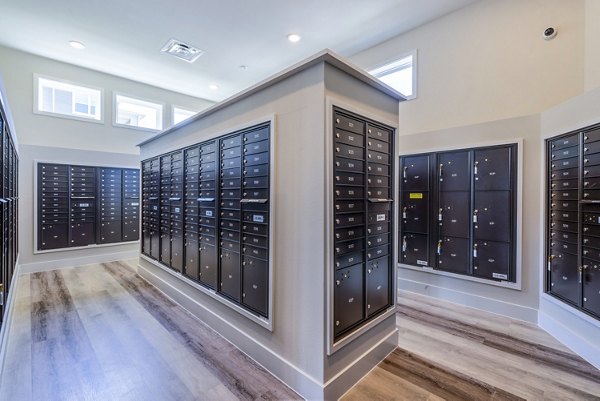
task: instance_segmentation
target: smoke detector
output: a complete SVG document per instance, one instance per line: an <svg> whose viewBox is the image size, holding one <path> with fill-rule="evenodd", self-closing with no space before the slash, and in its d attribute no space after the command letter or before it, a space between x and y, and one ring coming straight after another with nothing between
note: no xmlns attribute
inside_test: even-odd
<svg viewBox="0 0 600 401"><path fill-rule="evenodd" d="M175 39L170 39L161 50L162 53L168 54L185 61L191 63L192 63L205 53L201 50L183 42Z"/></svg>

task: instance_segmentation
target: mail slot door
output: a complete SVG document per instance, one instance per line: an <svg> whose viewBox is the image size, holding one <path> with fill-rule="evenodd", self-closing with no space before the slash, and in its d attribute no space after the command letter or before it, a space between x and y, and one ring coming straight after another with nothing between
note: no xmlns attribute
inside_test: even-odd
<svg viewBox="0 0 600 401"><path fill-rule="evenodd" d="M584 259L583 262L583 305L584 309L599 316L600 316L600 262Z"/></svg>
<svg viewBox="0 0 600 401"><path fill-rule="evenodd" d="M506 281L510 279L510 269L511 265L510 254L510 244L506 243L489 241L477 241L474 243L473 256L473 276L496 280L502 280Z"/></svg>
<svg viewBox="0 0 600 401"><path fill-rule="evenodd" d="M366 300L367 318L385 309L390 303L390 288L389 284L390 280L390 257L382 257L368 262L367 269L365 277L366 281Z"/></svg>
<svg viewBox="0 0 600 401"><path fill-rule="evenodd" d="M487 192L475 192L473 217L474 237L476 240L483 239L502 242L510 242L511 238L511 200L509 191L491 191Z"/></svg>
<svg viewBox="0 0 600 401"><path fill-rule="evenodd" d="M171 239L170 230L161 230L160 241L160 261L165 265L170 267L171 259Z"/></svg>
<svg viewBox="0 0 600 401"><path fill-rule="evenodd" d="M475 187L475 191L482 190L510 190L512 148L508 147L500 147L491 149L479 150L474 151L474 164L473 171Z"/></svg>
<svg viewBox="0 0 600 401"><path fill-rule="evenodd" d="M429 204L428 200L429 194L428 192L417 193L409 192L403 194L403 201L400 207L400 213L402 220L402 230L405 232L424 233L424 234L428 232L429 217Z"/></svg>
<svg viewBox="0 0 600 401"><path fill-rule="evenodd" d="M470 229L470 196L469 192L440 192L440 202L438 210L437 220L441 236L468 238Z"/></svg>
<svg viewBox="0 0 600 401"><path fill-rule="evenodd" d="M579 290L580 286L579 281L579 274L577 262L577 256L562 252L553 252L550 257L550 292L553 294L563 298L571 303L578 304L579 296Z"/></svg>
<svg viewBox="0 0 600 401"><path fill-rule="evenodd" d="M439 183L439 187L440 191L469 191L470 187L470 157L469 152L448 152L438 154L437 167L437 176Z"/></svg>
<svg viewBox="0 0 600 401"><path fill-rule="evenodd" d="M437 269L462 274L467 274L471 271L469 267L470 253L469 240L464 238L443 237L437 245L438 263Z"/></svg>
<svg viewBox="0 0 600 401"><path fill-rule="evenodd" d="M579 135L577 134L573 134L575 135L572 135L556 139L552 141L550 146L552 151L564 148L578 145L579 141Z"/></svg>
<svg viewBox="0 0 600 401"><path fill-rule="evenodd" d="M345 331L362 320L364 315L363 284L363 265L360 264L337 270L334 275L334 335L338 335Z"/></svg>
<svg viewBox="0 0 600 401"><path fill-rule="evenodd" d="M229 297L239 302L241 301L240 293L241 287L241 279L240 264L241 266L240 254L228 251L221 251L221 273L220 292Z"/></svg>
<svg viewBox="0 0 600 401"><path fill-rule="evenodd" d="M422 156L410 157L403 157L401 161L401 191L429 191L429 176L430 166L429 162L430 158L427 154Z"/></svg>
<svg viewBox="0 0 600 401"><path fill-rule="evenodd" d="M148 256L152 255L151 254L151 240L150 231L149 227L143 227L142 232L142 253Z"/></svg>
<svg viewBox="0 0 600 401"><path fill-rule="evenodd" d="M243 261L242 294L242 303L262 315L266 317L268 313L268 262L251 257L245 256Z"/></svg>
<svg viewBox="0 0 600 401"><path fill-rule="evenodd" d="M194 280L198 280L199 276L199 245L197 240L186 238L184 243L185 255L185 259L183 271L183 274Z"/></svg>
<svg viewBox="0 0 600 401"><path fill-rule="evenodd" d="M409 233L405 233L400 239L401 261L403 263L411 265L425 266L429 266L428 235Z"/></svg>

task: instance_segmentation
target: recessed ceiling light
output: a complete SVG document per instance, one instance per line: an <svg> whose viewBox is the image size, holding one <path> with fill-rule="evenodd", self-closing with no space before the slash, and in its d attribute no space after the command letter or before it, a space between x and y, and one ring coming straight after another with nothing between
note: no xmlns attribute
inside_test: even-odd
<svg viewBox="0 0 600 401"><path fill-rule="evenodd" d="M84 49L85 49L85 45L82 43L78 41L69 41L70 46L74 48L79 50Z"/></svg>
<svg viewBox="0 0 600 401"><path fill-rule="evenodd" d="M219 86L215 84L211 84L207 87L209 87L209 89L214 90L218 90L219 88Z"/></svg>
<svg viewBox="0 0 600 401"><path fill-rule="evenodd" d="M299 42L301 40L301 36L298 34L292 33L287 35L288 40L293 43Z"/></svg>
<svg viewBox="0 0 600 401"><path fill-rule="evenodd" d="M239 68L243 70L247 70L248 68L248 66L246 65L240 65Z"/></svg>
<svg viewBox="0 0 600 401"><path fill-rule="evenodd" d="M191 63L197 60L200 56L204 54L203 51L190 45L175 39L170 39L161 50L162 53L168 54L185 61Z"/></svg>

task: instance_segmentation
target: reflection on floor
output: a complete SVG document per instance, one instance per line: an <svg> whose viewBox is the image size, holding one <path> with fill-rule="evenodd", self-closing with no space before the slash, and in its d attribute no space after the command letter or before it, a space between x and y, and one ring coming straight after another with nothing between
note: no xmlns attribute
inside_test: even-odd
<svg viewBox="0 0 600 401"><path fill-rule="evenodd" d="M415 295L399 299L397 319L400 334L399 347L343 397L343 401L366 400L556 400L600 400L600 372L566 348L537 326L476 310Z"/></svg>
<svg viewBox="0 0 600 401"><path fill-rule="evenodd" d="M14 323L7 346L7 359L0 386L0 400L28 401L39 400L158 400L288 400L300 397L237 349L141 278L124 261L51 271L21 276L18 281Z"/></svg>
<svg viewBox="0 0 600 401"><path fill-rule="evenodd" d="M13 325L8 337L5 368L0 379L0 400L145 400L291 400L301 398L225 340L136 274L134 261L123 261L23 275L17 282ZM475 310L414 295L400 299L397 318L400 334L399 347L342 398L349 400L600 400L600 373L536 326Z"/></svg>

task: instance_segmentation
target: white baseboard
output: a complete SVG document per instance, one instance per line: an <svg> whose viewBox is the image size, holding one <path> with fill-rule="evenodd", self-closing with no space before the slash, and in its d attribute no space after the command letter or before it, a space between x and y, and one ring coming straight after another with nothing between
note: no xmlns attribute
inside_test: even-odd
<svg viewBox="0 0 600 401"><path fill-rule="evenodd" d="M135 249L135 250L111 253L72 258L64 257L60 257L56 259L39 262L28 263L21 266L20 274L25 274L52 270L62 268L66 268L92 264L99 263L103 263L136 258L139 256L139 250Z"/></svg>
<svg viewBox="0 0 600 401"><path fill-rule="evenodd" d="M538 320L538 311L537 309L511 303L455 290L445 287L441 287L426 283L403 279L398 279L398 295L400 298L403 291L414 293L440 299L465 306L532 323L537 324Z"/></svg>
<svg viewBox="0 0 600 401"><path fill-rule="evenodd" d="M6 356L6 351L9 339L10 329L12 325L14 306L15 302L17 281L20 274L21 266L19 263L19 257L18 255L8 293L8 297L5 298L4 303L4 316L1 329L0 330L0 375L6 370L4 369ZM1 383L1 376L0 381Z"/></svg>
<svg viewBox="0 0 600 401"><path fill-rule="evenodd" d="M587 361L598 369L600 369L600 322L565 304L545 294L543 294L540 300L540 307L538 325L547 332L567 347Z"/></svg>
<svg viewBox="0 0 600 401"><path fill-rule="evenodd" d="M197 296L200 292L191 285L152 263L141 258L138 267L138 274L155 286L180 305L221 335L260 365L307 400L325 400L336 399L343 394L397 346L398 342L395 324L389 333L381 334L382 339L350 363L347 368L325 383L307 373L293 363L255 339L249 333L234 325L214 310L200 302Z"/></svg>

